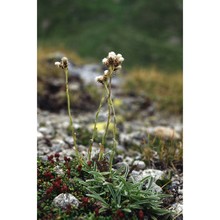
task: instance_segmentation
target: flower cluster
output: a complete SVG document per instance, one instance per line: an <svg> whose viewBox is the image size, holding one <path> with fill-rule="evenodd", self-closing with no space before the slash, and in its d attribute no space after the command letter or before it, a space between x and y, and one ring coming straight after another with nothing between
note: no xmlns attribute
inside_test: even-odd
<svg viewBox="0 0 220 220"><path fill-rule="evenodd" d="M109 68L110 66L113 70L114 71L120 69L121 69L121 65L124 60L124 59L121 54L117 54L116 56L115 52L109 52L108 56L102 60L103 64L107 66Z"/></svg>
<svg viewBox="0 0 220 220"><path fill-rule="evenodd" d="M103 84L106 80L107 82L108 77L111 77L112 72L118 70L122 68L122 66L121 65L124 60L124 59L121 54L117 54L116 56L115 52L109 52L108 56L102 60L102 62L107 68L108 66L108 70L105 70L103 75L98 76L96 77L96 81Z"/></svg>
<svg viewBox="0 0 220 220"><path fill-rule="evenodd" d="M58 68L67 69L68 67L68 59L65 57L64 56L61 60L61 62L55 62L55 64Z"/></svg>

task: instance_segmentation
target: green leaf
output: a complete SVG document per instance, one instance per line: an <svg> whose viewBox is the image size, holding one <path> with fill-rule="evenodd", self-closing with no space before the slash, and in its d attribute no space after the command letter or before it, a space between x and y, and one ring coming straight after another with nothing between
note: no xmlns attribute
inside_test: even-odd
<svg viewBox="0 0 220 220"><path fill-rule="evenodd" d="M123 211L128 212L130 213L131 211L131 209L127 208L122 209Z"/></svg>
<svg viewBox="0 0 220 220"><path fill-rule="evenodd" d="M109 204L102 198L98 195L96 194L85 194L89 197L91 197L103 203L101 204L104 205L107 207L109 207Z"/></svg>

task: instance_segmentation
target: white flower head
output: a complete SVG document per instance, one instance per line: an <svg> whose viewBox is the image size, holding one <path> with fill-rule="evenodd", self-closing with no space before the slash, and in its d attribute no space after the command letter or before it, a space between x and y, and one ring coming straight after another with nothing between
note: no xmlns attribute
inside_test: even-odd
<svg viewBox="0 0 220 220"><path fill-rule="evenodd" d="M102 63L105 64L107 63L108 59L107 58L103 58Z"/></svg>
<svg viewBox="0 0 220 220"><path fill-rule="evenodd" d="M114 69L117 70L118 70L122 68L122 67L123 66L119 65Z"/></svg>
<svg viewBox="0 0 220 220"><path fill-rule="evenodd" d="M108 57L109 58L115 59L116 57L116 56L115 52L111 51L113 52L109 52Z"/></svg>
<svg viewBox="0 0 220 220"><path fill-rule="evenodd" d="M98 75L95 79L97 82L102 83L103 83L104 79L104 78L101 74L99 77Z"/></svg>
<svg viewBox="0 0 220 220"><path fill-rule="evenodd" d="M60 60L63 62L68 62L68 59L65 57L64 57Z"/></svg>
<svg viewBox="0 0 220 220"><path fill-rule="evenodd" d="M122 57L122 55L120 54L118 54L117 53L116 58L118 58L118 59Z"/></svg>
<svg viewBox="0 0 220 220"><path fill-rule="evenodd" d="M55 65L58 67L60 67L61 63L59 62L55 62Z"/></svg>
<svg viewBox="0 0 220 220"><path fill-rule="evenodd" d="M105 70L104 73L104 75L108 75L109 71L107 70Z"/></svg>

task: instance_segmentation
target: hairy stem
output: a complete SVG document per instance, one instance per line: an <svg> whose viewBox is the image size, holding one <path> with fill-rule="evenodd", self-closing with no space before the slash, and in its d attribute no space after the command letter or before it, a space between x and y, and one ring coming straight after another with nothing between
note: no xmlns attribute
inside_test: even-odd
<svg viewBox="0 0 220 220"><path fill-rule="evenodd" d="M110 157L110 172L112 168L112 165L114 157L116 150L117 145L116 136L117 127L116 127L117 125L116 116L114 107L113 102L110 96L110 105L112 109L113 115L114 124L113 131L113 147Z"/></svg>
<svg viewBox="0 0 220 220"><path fill-rule="evenodd" d="M68 69L66 68L64 69L66 80L66 90L67 102L68 112L70 124L69 126L70 126L73 139L74 145L74 149L76 153L77 158L79 159L79 153L77 147L76 140L77 142L76 135L76 134L74 130L73 124L73 120L71 115L70 104L69 88L68 85Z"/></svg>
<svg viewBox="0 0 220 220"><path fill-rule="evenodd" d="M95 136L96 138L97 131L97 127L96 127L99 114L104 102L105 98L105 96L103 95L101 100L100 103L98 110L97 109L94 125L92 139L90 141L90 145L88 151L88 160L91 160L91 156L92 146L94 142Z"/></svg>
<svg viewBox="0 0 220 220"><path fill-rule="evenodd" d="M106 137L108 132L111 116L111 108L109 100L110 96L110 94L107 83L105 82L104 81L104 86L107 94L108 110L108 117L106 125L105 132L102 138L102 145L105 145Z"/></svg>

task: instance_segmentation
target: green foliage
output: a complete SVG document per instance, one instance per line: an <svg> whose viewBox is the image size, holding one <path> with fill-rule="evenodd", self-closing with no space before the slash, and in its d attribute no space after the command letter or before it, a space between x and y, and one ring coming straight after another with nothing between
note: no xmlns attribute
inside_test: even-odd
<svg viewBox="0 0 220 220"><path fill-rule="evenodd" d="M101 59L103 54L113 50L120 51L126 58L127 66L141 65L146 66L156 65L162 68L182 69L182 0L171 0L167 1L159 0L141 0L137 1L125 0L110 1L96 0L91 1L85 0L60 0L48 1L38 0L38 41L39 45L47 45L56 46L61 44L66 47L71 48L82 56L87 58L96 57Z"/></svg>
<svg viewBox="0 0 220 220"><path fill-rule="evenodd" d="M170 219L172 213L166 209L162 208L162 200L168 196L161 193L155 193L152 189L152 181L151 177L147 177L139 182L135 182L132 178L129 178L128 166L120 170L109 172L101 172L96 169L97 165L97 162L93 161L91 165L84 163L82 165L82 169L79 169L79 164L77 159L65 158L65 161L59 160L59 157L53 156L52 159L50 155L48 161L44 161L38 158L38 219L71 219L77 217L77 219L107 219L118 218L119 213L122 212L125 218L138 219L138 211L141 210L151 219ZM54 207L52 201L59 193L70 193L76 197L81 202L77 209L73 207L63 208ZM59 174L55 171L57 166L63 170L63 174ZM96 213L96 209L98 209L98 216ZM52 191L48 191L51 187ZM66 188L64 191L64 184ZM90 199L84 199L89 197ZM57 182L59 183L57 187Z"/></svg>

